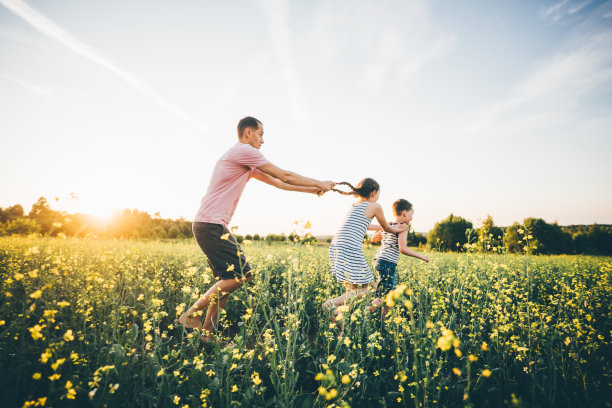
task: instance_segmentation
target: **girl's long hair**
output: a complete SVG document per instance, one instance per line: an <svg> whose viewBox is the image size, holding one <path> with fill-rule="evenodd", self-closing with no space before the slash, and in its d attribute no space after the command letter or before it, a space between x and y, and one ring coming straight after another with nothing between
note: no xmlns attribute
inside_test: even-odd
<svg viewBox="0 0 612 408"><path fill-rule="evenodd" d="M331 190L344 195L352 195L361 197L365 198L369 198L371 193L380 189L378 182L371 178L365 178L359 182L356 187L347 182L340 182L336 185L345 185L349 187L352 191L343 191L335 188Z"/></svg>

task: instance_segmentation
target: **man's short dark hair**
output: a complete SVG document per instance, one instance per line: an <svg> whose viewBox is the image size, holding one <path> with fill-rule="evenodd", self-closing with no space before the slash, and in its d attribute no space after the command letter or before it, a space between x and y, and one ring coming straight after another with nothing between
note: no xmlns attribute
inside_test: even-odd
<svg viewBox="0 0 612 408"><path fill-rule="evenodd" d="M243 118L238 122L237 130L239 139L243 135L244 131L248 128L257 129L262 122L253 117L249 116L247 116Z"/></svg>
<svg viewBox="0 0 612 408"><path fill-rule="evenodd" d="M411 203L404 199L397 199L393 204L393 212L395 216L399 216L403 211L409 211L413 209L413 207Z"/></svg>

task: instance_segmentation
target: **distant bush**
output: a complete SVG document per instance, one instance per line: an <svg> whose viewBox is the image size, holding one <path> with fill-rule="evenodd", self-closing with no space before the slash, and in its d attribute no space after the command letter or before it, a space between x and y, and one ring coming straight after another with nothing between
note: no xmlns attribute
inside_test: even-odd
<svg viewBox="0 0 612 408"><path fill-rule="evenodd" d="M468 241L467 232L472 229L472 223L461 217L454 216L452 213L449 217L435 224L434 228L429 232L428 241L430 248L435 248L444 251L459 251L463 250L464 246Z"/></svg>

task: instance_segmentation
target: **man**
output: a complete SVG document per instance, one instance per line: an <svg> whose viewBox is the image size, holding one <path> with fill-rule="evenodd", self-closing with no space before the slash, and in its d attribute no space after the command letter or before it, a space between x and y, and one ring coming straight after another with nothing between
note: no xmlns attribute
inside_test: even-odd
<svg viewBox="0 0 612 408"><path fill-rule="evenodd" d="M253 178L283 190L311 193L319 195L334 188L334 183L330 181L321 181L305 177L290 171L281 169L268 161L259 150L263 142L263 123L252 117L245 117L239 121L237 128L238 142L223 155L216 164L207 190L193 224L194 237L206 256L217 282L177 320L187 328L202 328L202 341L213 344L216 340L213 334L219 309L224 307L230 294L252 278L251 268L234 237L229 231L228 226L247 182ZM204 308L208 308L203 325L200 317Z"/></svg>

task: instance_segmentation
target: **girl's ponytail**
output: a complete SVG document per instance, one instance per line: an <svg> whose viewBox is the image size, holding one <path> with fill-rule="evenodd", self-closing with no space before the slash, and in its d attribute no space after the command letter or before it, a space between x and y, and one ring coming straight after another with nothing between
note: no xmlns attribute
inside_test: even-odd
<svg viewBox="0 0 612 408"><path fill-rule="evenodd" d="M348 186L351 190L350 192L343 191L335 188L331 190L339 193L343 195L352 195L362 197L367 199L373 191L378 191L380 188L379 184L373 179L369 178L365 178L358 183L357 187L352 186L349 182L340 182L335 184L340 185L344 185Z"/></svg>

